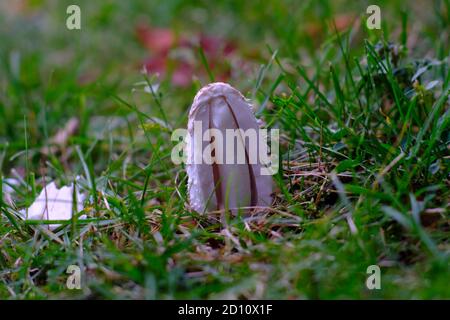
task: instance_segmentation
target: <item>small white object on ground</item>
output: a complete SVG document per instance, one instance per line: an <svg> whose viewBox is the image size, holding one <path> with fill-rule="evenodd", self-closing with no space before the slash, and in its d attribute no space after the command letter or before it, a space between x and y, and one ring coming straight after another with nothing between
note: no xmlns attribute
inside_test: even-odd
<svg viewBox="0 0 450 320"><path fill-rule="evenodd" d="M28 209L24 209L20 212L22 217L27 220L70 220L73 214L75 214L83 210L83 203L85 196L76 189L76 207L73 211L74 197L74 189L73 184L58 189L54 181L45 186L35 201ZM60 224L51 224L47 226L51 230L53 230L60 226ZM84 220L87 216L83 215L78 218Z"/></svg>

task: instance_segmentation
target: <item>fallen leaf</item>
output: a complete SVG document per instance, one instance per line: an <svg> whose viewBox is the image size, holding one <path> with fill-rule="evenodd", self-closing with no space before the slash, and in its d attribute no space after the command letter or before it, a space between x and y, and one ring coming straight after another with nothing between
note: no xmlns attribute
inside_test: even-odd
<svg viewBox="0 0 450 320"><path fill-rule="evenodd" d="M154 28L143 24L139 24L136 29L136 33L139 40L144 46L153 52L158 53L167 53L176 43L176 37L173 31L169 29L163 28Z"/></svg>
<svg viewBox="0 0 450 320"><path fill-rule="evenodd" d="M231 70L230 63L223 58L227 58L236 51L236 46L234 42L220 37L202 34L198 35L193 35L183 34L176 36L174 32L169 29L156 28L142 24L135 28L137 36L141 44L149 50L151 56L144 61L144 71L152 75L156 74L163 78L168 78L173 85L179 87L187 87L191 84L195 75L201 75L206 76L206 70L196 57L199 46L203 50L209 67L217 80L224 81L228 80L231 75Z"/></svg>
<svg viewBox="0 0 450 320"><path fill-rule="evenodd" d="M63 128L57 131L57 132L49 141L49 145L41 148L41 152L46 155L51 153L55 153L57 150L56 146L63 148L66 146L71 136L75 135L79 127L79 120L75 117L71 117L68 121Z"/></svg>
<svg viewBox="0 0 450 320"><path fill-rule="evenodd" d="M229 55L235 51L236 47L234 43L226 40L222 38L218 37L204 35L202 34L199 40L199 44L202 48L206 56L211 58L212 57L218 58Z"/></svg>

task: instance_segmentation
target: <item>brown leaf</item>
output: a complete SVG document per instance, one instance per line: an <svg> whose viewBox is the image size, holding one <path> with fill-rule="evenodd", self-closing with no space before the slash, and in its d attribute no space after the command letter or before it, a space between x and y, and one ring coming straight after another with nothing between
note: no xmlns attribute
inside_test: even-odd
<svg viewBox="0 0 450 320"><path fill-rule="evenodd" d="M70 137L74 135L77 131L79 127L79 120L75 117L71 117L64 127L57 131L57 132L49 141L49 145L42 147L41 152L46 155L56 152L57 148L56 147L64 148L67 144Z"/></svg>

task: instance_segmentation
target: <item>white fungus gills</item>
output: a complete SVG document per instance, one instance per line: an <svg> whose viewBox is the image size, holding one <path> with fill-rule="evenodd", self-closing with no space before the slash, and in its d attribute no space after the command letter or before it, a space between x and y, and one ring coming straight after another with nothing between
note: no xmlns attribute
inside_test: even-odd
<svg viewBox="0 0 450 320"><path fill-rule="evenodd" d="M271 205L272 199L272 177L268 175L261 175L261 169L262 165L257 153L259 144L267 142L262 140L260 135L256 135L256 143L241 134L249 129L259 133L259 126L249 103L239 91L225 83L212 83L202 88L195 97L189 113L187 147L187 162L188 186L190 205L194 210L200 213L211 211L227 209L235 214L239 208L258 207L267 207ZM228 136L226 130L233 130L235 136ZM193 128L201 123L201 131ZM240 133L237 129L243 129ZM210 134L205 132L209 129Z"/></svg>

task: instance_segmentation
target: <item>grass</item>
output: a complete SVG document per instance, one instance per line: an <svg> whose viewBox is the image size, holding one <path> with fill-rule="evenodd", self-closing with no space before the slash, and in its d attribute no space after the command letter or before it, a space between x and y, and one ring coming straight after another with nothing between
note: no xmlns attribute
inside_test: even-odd
<svg viewBox="0 0 450 320"><path fill-rule="evenodd" d="M68 31L65 27L65 1L26 1L25 8L12 6L0 12L0 122L0 189L13 188L12 205L0 191L0 298L15 299L76 298L118 299L123 298L169 299L190 298L335 299L339 298L390 299L450 298L449 279L449 97L448 38L450 5L448 1L424 2L416 5L382 1L382 30L367 30L364 26L366 5L352 2L311 1L219 2L169 1L103 2L78 1L82 11L82 31ZM281 129L282 170L274 177L277 183L273 208L246 218L232 218L226 227L186 209L186 171L170 161L172 129L186 127L188 109L196 91L211 79L220 79L222 70L230 70L227 81L251 98L266 126ZM135 37L135 26L140 21L173 30L177 35L205 33L229 39L237 48L232 58L219 56L216 61L199 47L186 51L195 67L194 80L182 88L172 84L169 78L145 77L138 70L149 53ZM77 186L89 195L83 213L90 218L71 221L51 233L42 222L17 219L17 211L30 205L47 181L55 179L60 186L76 180ZM66 289L67 266L76 264L83 269L83 290ZM52 138L74 116L80 122L79 129L61 145L52 145ZM375 264L382 268L382 290L366 289L367 266ZM158 89L145 92L144 86L159 83ZM9 186L8 178L16 178L20 184Z"/></svg>

